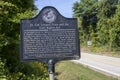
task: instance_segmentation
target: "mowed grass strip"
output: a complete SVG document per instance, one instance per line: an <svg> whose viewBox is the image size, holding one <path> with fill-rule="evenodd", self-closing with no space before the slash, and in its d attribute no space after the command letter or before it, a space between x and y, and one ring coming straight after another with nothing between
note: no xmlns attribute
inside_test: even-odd
<svg viewBox="0 0 120 80"><path fill-rule="evenodd" d="M68 61L65 61L57 63L55 67L56 69L55 68L56 72L56 76L57 80L117 80L117 79L107 76L104 75L100 73L94 71L90 69L89 68L82 65L78 64Z"/></svg>

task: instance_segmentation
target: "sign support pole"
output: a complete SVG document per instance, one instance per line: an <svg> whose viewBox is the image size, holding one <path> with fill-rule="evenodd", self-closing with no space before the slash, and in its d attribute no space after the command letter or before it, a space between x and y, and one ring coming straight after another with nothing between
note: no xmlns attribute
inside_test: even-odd
<svg viewBox="0 0 120 80"><path fill-rule="evenodd" d="M53 60L49 60L48 64L48 68L49 76L50 80L54 80L54 75L55 69Z"/></svg>

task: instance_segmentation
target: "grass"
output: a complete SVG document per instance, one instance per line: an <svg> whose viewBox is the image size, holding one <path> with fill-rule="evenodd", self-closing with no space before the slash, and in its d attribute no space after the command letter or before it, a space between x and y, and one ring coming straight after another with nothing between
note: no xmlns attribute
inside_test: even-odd
<svg viewBox="0 0 120 80"><path fill-rule="evenodd" d="M57 63L56 66L56 70L55 68L56 72L56 76L57 80L118 80L111 77L106 76L100 73L94 71L90 69L89 68L82 65L78 64L68 61L64 61L64 62Z"/></svg>

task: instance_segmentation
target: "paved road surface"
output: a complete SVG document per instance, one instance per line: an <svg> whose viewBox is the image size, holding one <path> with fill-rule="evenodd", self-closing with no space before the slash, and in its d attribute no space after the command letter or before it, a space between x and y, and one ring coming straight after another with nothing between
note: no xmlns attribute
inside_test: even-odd
<svg viewBox="0 0 120 80"><path fill-rule="evenodd" d="M91 68L95 70L105 74L113 77L118 78L118 80L120 80L120 58L117 58L105 56L98 55L85 53L82 52L81 55L81 59L79 60L74 60L75 62L83 64L90 67Z"/></svg>

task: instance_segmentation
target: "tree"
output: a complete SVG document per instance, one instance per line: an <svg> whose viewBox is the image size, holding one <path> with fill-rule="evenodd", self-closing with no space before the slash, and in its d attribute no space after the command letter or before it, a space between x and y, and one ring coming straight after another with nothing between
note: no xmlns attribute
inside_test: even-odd
<svg viewBox="0 0 120 80"><path fill-rule="evenodd" d="M97 10L96 10L95 6L97 2L97 0L82 0L79 2L74 3L73 9L74 15L74 17L78 17L79 19L80 21L81 19L81 25L80 29L83 30L82 35L80 36L84 36L83 39L85 40L81 40L82 42L83 43L89 40L90 40L90 34L92 31L96 32L97 31L96 28L96 24L98 20L96 14L97 14Z"/></svg>
<svg viewBox="0 0 120 80"><path fill-rule="evenodd" d="M98 41L102 44L100 45L105 45L109 46L110 51L114 46L115 48L115 44L113 44L117 42L113 39L117 36L115 36L117 32L115 31L116 32L112 32L112 31L117 29L118 30L120 29L116 26L119 26L114 24L117 24L117 20L116 22L114 19L117 14L116 12L118 9L117 4L114 3L114 0L104 0L106 1L103 0L99 3L98 8L99 13L97 15L99 19L99 22L97 23L98 27L97 25L98 33ZM119 20L117 17L115 18L118 20Z"/></svg>
<svg viewBox="0 0 120 80"><path fill-rule="evenodd" d="M34 63L33 64L29 63L20 63L19 55L20 53L19 54L20 38L20 19L25 18L31 18L36 12L36 8L34 4L34 0L1 0L0 3L0 60L1 58L3 63L5 60L5 65L8 69L10 73L14 74L15 72L15 75L18 73L19 78L25 74L26 75L30 75L32 73L38 75L37 73L39 73L39 75L44 75L43 73L46 71L42 72L42 68L41 71L41 73L39 69L38 71L38 65L39 65L39 68L41 64L41 66L41 67L45 67L46 66L40 63L40 64L39 64ZM14 80L12 79L18 80L16 78L11 75L10 75L8 80ZM35 65L34 67L35 64L37 66L34 70ZM21 75L19 77L19 74L23 74ZM10 76L12 76L11 79L10 78ZM27 80L26 78L25 80Z"/></svg>
<svg viewBox="0 0 120 80"><path fill-rule="evenodd" d="M119 8L120 7L119 4L120 0L97 0L99 1L95 0L81 0L80 2L76 2L73 7L74 17L76 17L81 21L79 21L81 25L80 26L81 34L80 38L81 36L81 40L82 42L80 43L84 43L86 40L86 38L82 38L88 35L87 34L91 35L90 36L90 38L88 40L90 39L93 43L93 46L96 47L101 47L103 46L108 48L106 49L110 51L114 49L114 48L118 48L116 49L120 50L119 48L120 44L120 40L118 36L119 36L120 32L119 25L120 27L119 19L120 21L119 16L120 13L118 12L120 11ZM93 27L93 32L92 30ZM83 32L82 30L83 28Z"/></svg>
<svg viewBox="0 0 120 80"><path fill-rule="evenodd" d="M1 35L0 39L1 43L0 41L0 48L1 56L6 59L7 59L8 63L8 65L12 63L14 63L9 61L13 61L11 60L15 61L14 64L17 60L18 62L19 56L18 58L19 53L18 55L19 51L19 43L20 27L20 19L25 17L28 18L26 17L30 17L32 16L31 12L32 13L33 4L33 0L25 1L20 1L22 0L17 1L9 0L4 0L0 1L0 24L1 22L0 27L0 37ZM12 56L16 56L16 58L14 57ZM23 6L24 5L26 6Z"/></svg>

